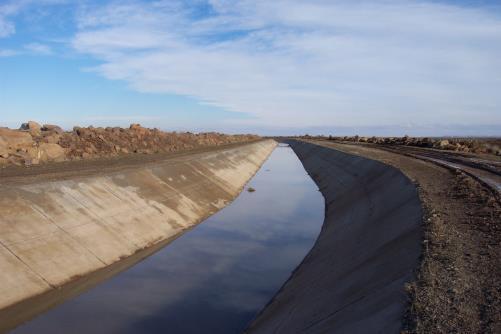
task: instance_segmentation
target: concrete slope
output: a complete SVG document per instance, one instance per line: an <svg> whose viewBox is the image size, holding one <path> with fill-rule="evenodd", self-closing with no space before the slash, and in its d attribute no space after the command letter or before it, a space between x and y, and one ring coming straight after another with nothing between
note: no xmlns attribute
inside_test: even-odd
<svg viewBox="0 0 501 334"><path fill-rule="evenodd" d="M271 140L266 140L227 149L189 155L176 159L171 159L141 167L91 176L39 183L4 183L0 187L0 309L55 288L84 275L97 270L180 233L222 208L237 196L245 184L255 173L277 144Z"/></svg>
<svg viewBox="0 0 501 334"><path fill-rule="evenodd" d="M326 204L325 221L320 235L313 248L280 291L249 328L248 333L399 333L406 305L405 283L413 279L413 270L417 268L421 242L421 206L415 186L398 170L379 162L308 143L291 140L290 144L324 195Z"/></svg>

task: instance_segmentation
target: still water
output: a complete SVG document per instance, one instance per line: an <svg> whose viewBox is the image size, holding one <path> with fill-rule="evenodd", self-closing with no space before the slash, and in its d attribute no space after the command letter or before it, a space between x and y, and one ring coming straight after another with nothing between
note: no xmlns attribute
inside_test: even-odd
<svg viewBox="0 0 501 334"><path fill-rule="evenodd" d="M308 252L319 234L324 214L324 200L314 183L307 174L291 148L279 145L246 187L254 188L255 192L243 191L234 202L158 252L132 267L75 298L64 303L18 328L14 333L235 333L242 332L257 314L273 296Z"/></svg>

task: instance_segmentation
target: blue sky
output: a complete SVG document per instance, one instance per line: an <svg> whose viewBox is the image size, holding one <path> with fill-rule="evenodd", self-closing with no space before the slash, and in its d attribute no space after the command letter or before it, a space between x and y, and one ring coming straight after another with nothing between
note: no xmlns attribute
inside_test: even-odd
<svg viewBox="0 0 501 334"><path fill-rule="evenodd" d="M0 126L18 127L21 122L32 119L45 123L56 123L68 128L74 125L127 125L136 121L147 126L171 130L275 133L279 134L322 133L381 135L501 135L501 7L499 1L410 1L258 0L130 1L0 0Z"/></svg>

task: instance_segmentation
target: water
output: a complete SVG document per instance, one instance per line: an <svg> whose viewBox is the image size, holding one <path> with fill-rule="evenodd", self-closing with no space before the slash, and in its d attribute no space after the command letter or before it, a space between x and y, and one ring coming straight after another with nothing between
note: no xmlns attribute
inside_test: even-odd
<svg viewBox="0 0 501 334"><path fill-rule="evenodd" d="M323 198L290 147L279 146L272 154L248 185L257 190L253 192L244 191L233 203L147 259L79 296L60 305L17 329L16 333L240 333L274 295L311 248L320 231L324 213Z"/></svg>

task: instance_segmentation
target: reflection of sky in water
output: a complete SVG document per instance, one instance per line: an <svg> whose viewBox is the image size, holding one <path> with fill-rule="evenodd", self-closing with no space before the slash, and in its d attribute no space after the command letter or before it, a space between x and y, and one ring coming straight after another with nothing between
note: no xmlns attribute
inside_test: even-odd
<svg viewBox="0 0 501 334"><path fill-rule="evenodd" d="M320 230L324 212L323 198L291 149L287 147L278 147L249 184L257 191L252 193L244 191L233 203L157 253L126 271L39 317L18 329L18 333L84 333L109 332L132 333L154 332L173 333L237 333L242 331L248 323L276 292L312 246Z"/></svg>

